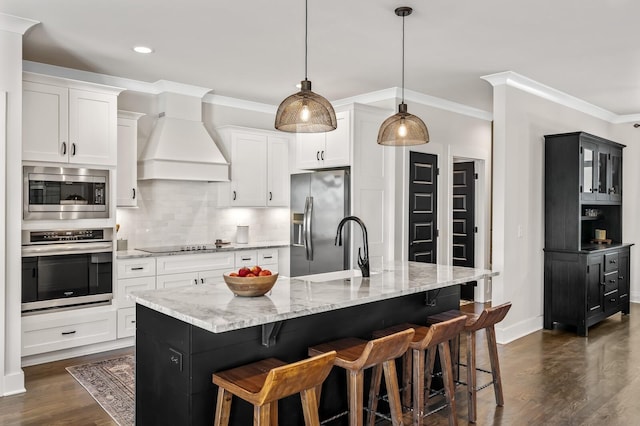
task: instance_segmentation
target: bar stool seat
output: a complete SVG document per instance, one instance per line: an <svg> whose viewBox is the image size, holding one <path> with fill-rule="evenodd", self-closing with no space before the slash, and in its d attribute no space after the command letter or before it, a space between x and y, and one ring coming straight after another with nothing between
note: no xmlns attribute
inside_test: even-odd
<svg viewBox="0 0 640 426"><path fill-rule="evenodd" d="M409 350L403 355L403 402L405 406L409 406L410 397L413 396L413 425L420 425L425 414L425 407L428 397L435 361L436 349L440 354L445 393L445 397L450 408L449 419L449 424L453 426L457 425L457 418L455 398L455 386L453 378L451 352L449 345L449 341L457 337L465 326L466 316L464 314L428 327L406 323L375 331L372 337L380 337L398 332L398 331L412 327L415 331L413 339L409 346ZM376 368L372 382L372 397L370 404L370 412L376 412L381 372ZM427 382L425 387L425 360L428 355L429 368L426 374ZM370 426L374 426L374 419L372 415L369 420Z"/></svg>
<svg viewBox="0 0 640 426"><path fill-rule="evenodd" d="M306 426L319 426L318 407L316 389L326 378L331 370L336 355L336 351L329 351L321 355L289 364L275 358L270 358L213 374L212 381L219 387L214 425L219 426L228 425L233 394L234 395L254 405L254 425L278 425L277 400L300 392L305 422Z"/></svg>
<svg viewBox="0 0 640 426"><path fill-rule="evenodd" d="M467 353L466 357L468 408L469 422L475 422L477 415L477 391L478 391L476 374L477 370L476 363L476 332L482 329L486 330L487 341L491 366L492 381L487 385L482 387L493 385L496 405L503 406L504 402L496 339L495 330L495 325L504 319L511 307L511 301L498 306L486 308L479 314L471 313L464 313L458 310L453 310L427 317L427 323L432 324L448 320L457 315L466 315L467 318L463 332L467 337Z"/></svg>
<svg viewBox="0 0 640 426"><path fill-rule="evenodd" d="M331 351L336 351L334 365L347 371L349 422L349 426L359 426L363 424L363 406L364 370L373 366L382 365L384 372L385 382L389 391L389 404L391 408L392 424L398 426L403 424L397 376L395 365L395 360L406 352L414 334L414 330L410 328L397 333L368 341L356 338L346 338L317 345L309 348L308 353L313 356Z"/></svg>

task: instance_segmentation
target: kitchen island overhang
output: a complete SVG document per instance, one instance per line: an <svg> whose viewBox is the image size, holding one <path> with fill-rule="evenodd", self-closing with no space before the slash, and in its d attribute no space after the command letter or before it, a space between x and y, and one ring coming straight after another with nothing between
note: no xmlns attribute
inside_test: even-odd
<svg viewBox="0 0 640 426"><path fill-rule="evenodd" d="M137 302L136 369L136 424L211 424L215 407L216 388L211 382L211 373L273 356L290 363L306 357L308 346L337 338L352 336L368 338L373 330L408 321L424 323L426 316L459 307L459 284L491 277L498 274L487 270L408 262L395 262L365 278L345 272L350 277L334 279L338 273L295 278L280 278L269 295L256 298L234 297L222 280L216 284L138 292L129 296ZM334 372L327 379L327 388L335 391L324 392L320 407L322 419L346 408L344 376ZM301 414L299 399L287 398L281 402L281 424L300 424ZM243 424L251 418L252 407L234 400L232 424Z"/></svg>

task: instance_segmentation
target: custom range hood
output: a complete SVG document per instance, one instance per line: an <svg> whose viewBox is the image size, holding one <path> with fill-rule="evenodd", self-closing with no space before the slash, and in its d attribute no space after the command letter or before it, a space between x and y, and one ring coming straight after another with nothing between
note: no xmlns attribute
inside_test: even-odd
<svg viewBox="0 0 640 426"><path fill-rule="evenodd" d="M160 113L145 147L138 160L138 180L159 179L197 181L229 181L229 164L206 129L202 121L202 97L192 96L170 92L163 92L158 95Z"/></svg>

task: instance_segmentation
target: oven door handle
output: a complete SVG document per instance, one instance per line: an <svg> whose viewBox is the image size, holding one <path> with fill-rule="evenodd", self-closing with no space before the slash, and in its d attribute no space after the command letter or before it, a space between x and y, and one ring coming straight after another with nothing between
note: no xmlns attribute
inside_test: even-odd
<svg viewBox="0 0 640 426"><path fill-rule="evenodd" d="M54 244L38 245L22 246L22 257L48 256L51 255L79 254L89 253L112 252L113 250L113 242L91 242L89 243L70 243Z"/></svg>

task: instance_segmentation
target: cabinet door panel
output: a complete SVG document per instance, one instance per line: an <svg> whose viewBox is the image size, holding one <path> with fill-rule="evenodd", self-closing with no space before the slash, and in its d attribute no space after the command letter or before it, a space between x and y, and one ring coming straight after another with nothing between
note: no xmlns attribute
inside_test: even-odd
<svg viewBox="0 0 640 426"><path fill-rule="evenodd" d="M181 287L198 284L198 272L193 272L191 273L172 274L166 275L158 275L156 279L157 289L170 288Z"/></svg>
<svg viewBox="0 0 640 426"><path fill-rule="evenodd" d="M613 148L611 149L610 166L610 172L609 195L610 201L621 202L622 198L622 149Z"/></svg>
<svg viewBox="0 0 640 426"><path fill-rule="evenodd" d="M289 140L286 138L268 137L268 144L267 173L267 206L287 206L289 203L289 190L290 182L288 154L289 146Z"/></svg>
<svg viewBox="0 0 640 426"><path fill-rule="evenodd" d="M117 186L116 191L117 195L116 200L118 207L137 207L137 121L128 119L118 118L117 147Z"/></svg>
<svg viewBox="0 0 640 426"><path fill-rule="evenodd" d="M232 148L231 181L231 187L232 193L230 202L232 206L266 206L267 184L266 180L267 172L267 140L266 136L246 133L236 133L233 135Z"/></svg>
<svg viewBox="0 0 640 426"><path fill-rule="evenodd" d="M587 316L592 316L602 312L603 310L603 305L602 301L603 293L602 283L604 271L603 270L603 256L595 256L588 259L588 267L586 285L587 289Z"/></svg>
<svg viewBox="0 0 640 426"><path fill-rule="evenodd" d="M63 162L67 162L68 158L68 89L50 85L25 81L23 85L23 160ZM65 153L63 153L63 142L65 146Z"/></svg>
<svg viewBox="0 0 640 426"><path fill-rule="evenodd" d="M325 133L302 133L297 134L296 143L296 166L300 169L316 169L322 167L322 161L320 157L321 151L323 151L325 146Z"/></svg>
<svg viewBox="0 0 640 426"><path fill-rule="evenodd" d="M74 89L69 89L69 161L75 163L109 165L116 165L117 161L116 149L117 145L117 96Z"/></svg>
<svg viewBox="0 0 640 426"><path fill-rule="evenodd" d="M597 158L598 167L596 177L596 200L603 201L609 201L610 161L610 148L602 144L598 146L598 153Z"/></svg>
<svg viewBox="0 0 640 426"><path fill-rule="evenodd" d="M597 188L596 184L597 164L598 159L597 154L596 144L591 142L582 141L581 146L581 155L580 153L581 168L580 172L581 178L581 200L595 200Z"/></svg>
<svg viewBox="0 0 640 426"><path fill-rule="evenodd" d="M326 133L325 145L324 149L321 153L321 158L323 161L323 167L338 167L350 165L350 137L349 112L336 113L337 125L336 130Z"/></svg>

